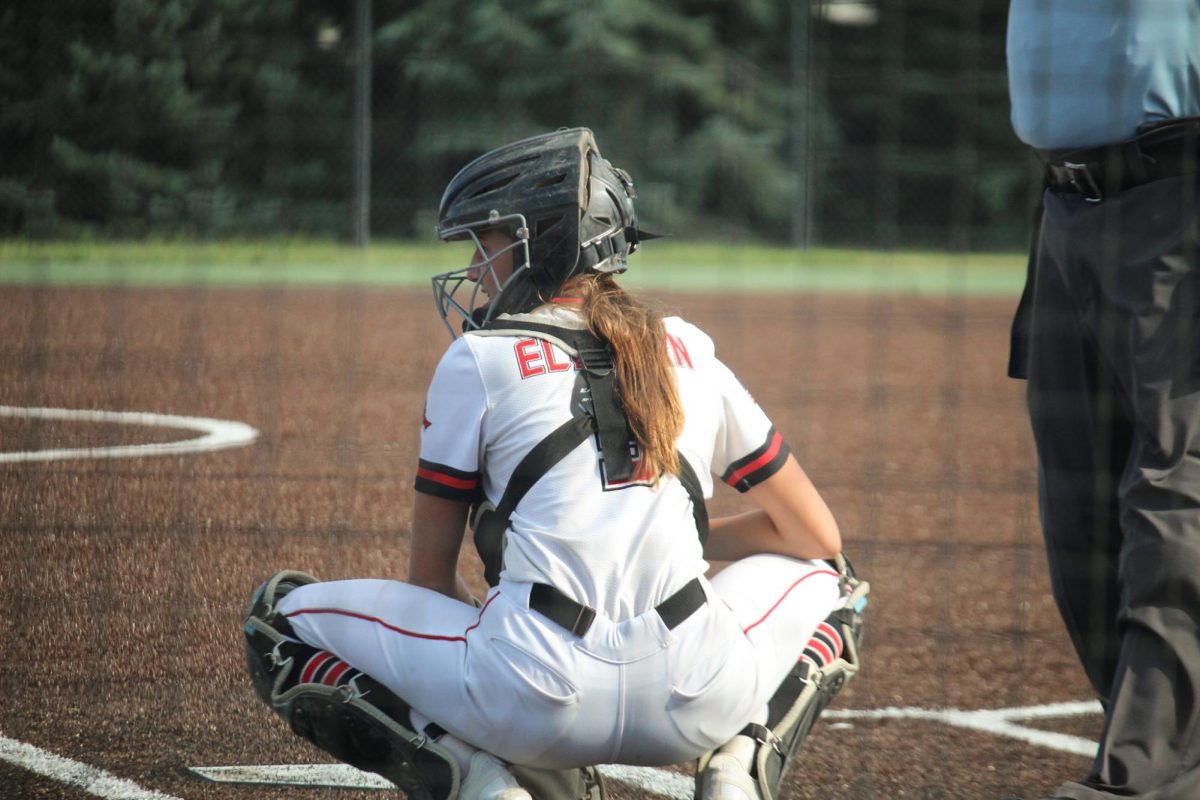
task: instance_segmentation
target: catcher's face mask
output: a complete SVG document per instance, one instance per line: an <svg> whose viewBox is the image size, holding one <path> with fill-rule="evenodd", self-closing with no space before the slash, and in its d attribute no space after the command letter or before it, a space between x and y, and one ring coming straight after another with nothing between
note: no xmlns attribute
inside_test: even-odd
<svg viewBox="0 0 1200 800"><path fill-rule="evenodd" d="M468 266L435 275L432 280L435 303L440 316L454 338L458 335L457 326L465 331L483 327L503 304L500 300L515 278L530 269L529 232L523 216L519 214L504 216L493 210L485 221L447 228L438 231L441 241L471 241L474 251Z"/></svg>
<svg viewBox="0 0 1200 800"><path fill-rule="evenodd" d="M480 243L479 232L499 227L511 235L514 270L506 280L489 283L486 276L467 293L455 296L467 281L480 277L469 269L440 274L434 280L436 304L444 320L451 311L465 320L464 330L483 327L499 315L525 313L550 300L571 277L582 272L619 273L627 268L627 258L648 235L638 229L634 213L634 190L630 176L601 157L591 130L576 127L532 137L491 150L463 167L446 187L439 205L437 228L440 239L471 239L482 253L477 263L486 271L499 254L486 252ZM479 288L496 291L480 306Z"/></svg>

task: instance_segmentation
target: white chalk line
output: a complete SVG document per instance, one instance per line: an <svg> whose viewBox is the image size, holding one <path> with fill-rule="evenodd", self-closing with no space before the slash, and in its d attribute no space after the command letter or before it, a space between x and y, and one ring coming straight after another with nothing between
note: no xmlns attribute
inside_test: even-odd
<svg viewBox="0 0 1200 800"><path fill-rule="evenodd" d="M210 782L289 787L390 790L395 788L391 782L376 774L362 771L345 764L293 764L289 765L274 765L190 767L189 772ZM654 795L680 800L692 800L694 793L694 780L691 776L658 768L621 765L602 765L599 769L604 778L633 786Z"/></svg>
<svg viewBox="0 0 1200 800"><path fill-rule="evenodd" d="M354 789L395 789L394 785L379 775L362 771L345 764L292 764L288 765L273 765L190 767L188 771L210 782L292 787ZM606 779L628 784L655 795L682 800L692 800L694 793L694 780L691 776L658 768L621 765L603 765L598 769Z"/></svg>
<svg viewBox="0 0 1200 800"><path fill-rule="evenodd" d="M826 710L824 717L837 720L914 719L935 721L954 726L1018 739L1033 744L1086 756L1094 754L1095 744L1083 738L1021 726L1017 721L1101 713L1100 705L1094 702L1069 702L1048 705L968 711L953 709L887 708L868 710ZM22 768L109 800L180 800L173 796L143 787L102 770L0 735L0 759ZM312 764L308 765L261 765L187 768L194 775L218 783L358 789L390 789L395 787L380 776L358 770L345 764ZM654 795L679 800L691 800L694 780L685 774L657 768L616 765L604 765L599 768L606 778L635 787Z"/></svg>
<svg viewBox="0 0 1200 800"><path fill-rule="evenodd" d="M1100 704L1092 700L1000 709L989 709L966 711L955 709L889 708L869 710L846 710L828 709L822 717L828 719L922 719L935 721L954 726L1012 738L1032 744L1084 756L1095 756L1097 743L1081 737L1033 728L1018 724L1022 720L1063 717L1103 713Z"/></svg>
<svg viewBox="0 0 1200 800"><path fill-rule="evenodd" d="M1088 701L1009 708L968 711L956 709L888 708L865 710L847 710L829 709L822 714L823 719L838 720L837 729L846 726L845 720L906 719L928 720L1000 736L1007 736L1035 745L1086 756L1095 755L1096 743L1079 737L1032 728L1017 724L1022 720L1076 716L1102 712L1099 703ZM344 764L310 764L207 767L189 767L188 771L211 782L356 789L392 789L392 784L375 774L363 772ZM599 768L605 778L633 786L653 795L680 800L692 800L695 780L690 776L660 768L604 765Z"/></svg>
<svg viewBox="0 0 1200 800"><path fill-rule="evenodd" d="M394 784L379 775L359 770L347 764L333 763L329 764L290 764L200 767L188 767L187 771L210 782L221 783L291 787L356 789L395 789Z"/></svg>
<svg viewBox="0 0 1200 800"><path fill-rule="evenodd" d="M88 793L106 800L180 800L174 796L144 788L131 781L117 777L106 771L49 752L28 744L7 738L0 734L0 761L4 761L62 783L79 788Z"/></svg>
<svg viewBox="0 0 1200 800"><path fill-rule="evenodd" d="M66 448L30 451L0 452L0 463L37 462L72 459L148 457L202 452L244 446L254 441L259 432L245 423L197 417L140 412L0 406L0 417L35 419L75 422L108 423L137 426L179 428L197 431L205 435L195 438L171 442L119 445L106 447Z"/></svg>

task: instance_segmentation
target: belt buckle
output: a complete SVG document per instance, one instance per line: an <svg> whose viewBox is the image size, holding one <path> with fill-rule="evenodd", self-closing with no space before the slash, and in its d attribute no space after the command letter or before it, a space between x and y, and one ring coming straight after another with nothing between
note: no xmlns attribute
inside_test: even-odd
<svg viewBox="0 0 1200 800"><path fill-rule="evenodd" d="M1103 194L1094 176L1086 163L1064 162L1062 168L1066 171L1067 177L1071 184L1084 198L1088 202L1097 203L1103 200Z"/></svg>

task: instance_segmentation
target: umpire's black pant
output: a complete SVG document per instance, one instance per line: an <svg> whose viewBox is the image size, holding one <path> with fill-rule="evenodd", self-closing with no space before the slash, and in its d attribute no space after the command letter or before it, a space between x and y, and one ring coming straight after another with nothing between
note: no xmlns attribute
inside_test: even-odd
<svg viewBox="0 0 1200 800"><path fill-rule="evenodd" d="M1090 800L1133 796L1156 800L1200 799L1200 535L1200 258L1198 254L1197 180L1194 176L1147 183L1099 202L1047 190L1035 245L1031 282L1014 328L1014 372L1028 379L1028 402L1038 457L1040 506L1053 594L1087 675L1106 711L1097 757L1085 781L1063 785L1055 796Z"/></svg>

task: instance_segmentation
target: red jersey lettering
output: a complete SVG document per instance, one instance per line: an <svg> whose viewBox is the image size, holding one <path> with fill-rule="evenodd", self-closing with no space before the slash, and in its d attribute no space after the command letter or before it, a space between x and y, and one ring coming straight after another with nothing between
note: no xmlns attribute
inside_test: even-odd
<svg viewBox="0 0 1200 800"><path fill-rule="evenodd" d="M519 369L523 379L545 374L546 367L542 360L542 354L539 348L539 340L530 338L517 341L515 348Z"/></svg>
<svg viewBox="0 0 1200 800"><path fill-rule="evenodd" d="M563 360L563 355L557 352L549 341L531 338L518 340L514 347L519 371L523 379L553 373L566 372L583 367L578 359L572 356Z"/></svg>
<svg viewBox="0 0 1200 800"><path fill-rule="evenodd" d="M693 368L693 365L684 342L678 337L667 333L667 341L670 352L670 356L677 366L682 367Z"/></svg>
<svg viewBox="0 0 1200 800"><path fill-rule="evenodd" d="M543 340L542 345L542 349L547 367L550 372L562 372L569 371L572 367L571 362L558 362L556 358L553 345L549 342Z"/></svg>

